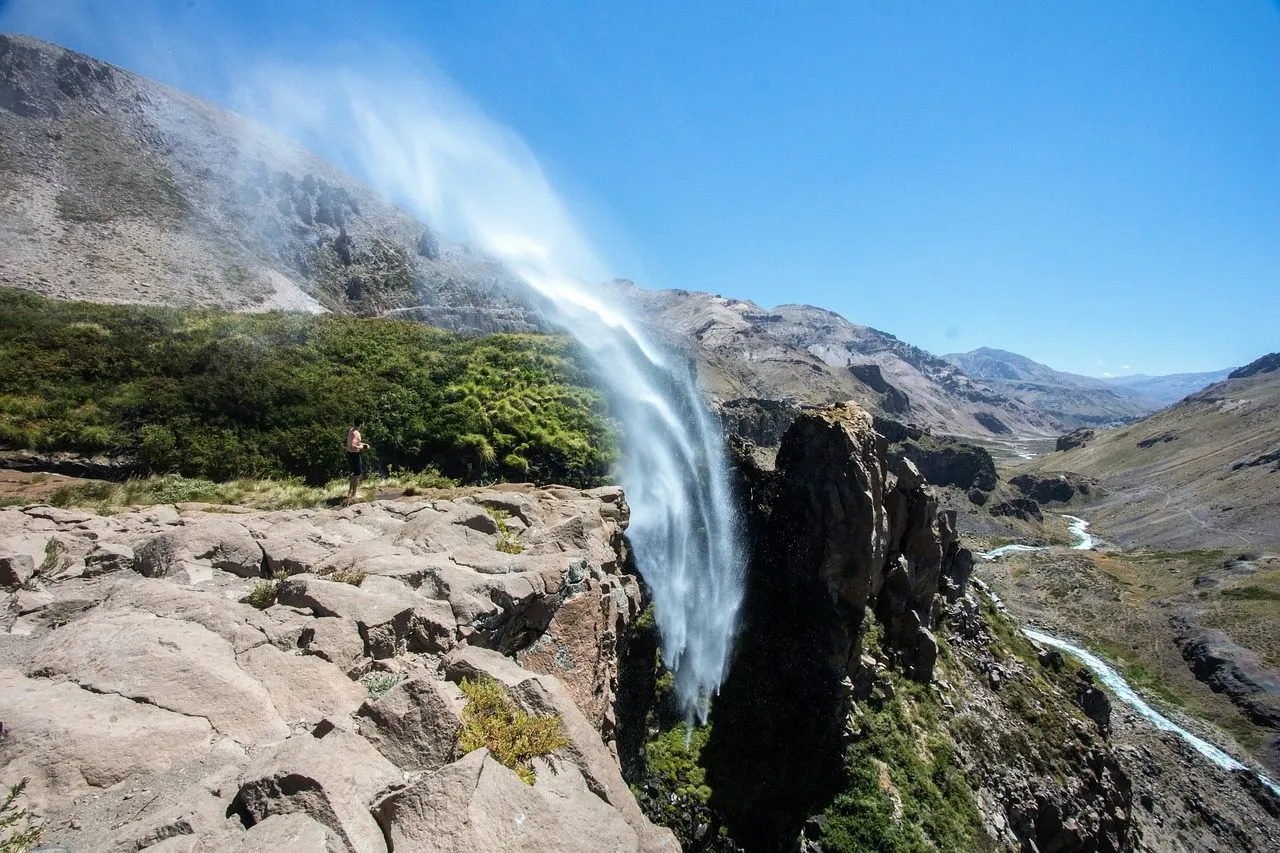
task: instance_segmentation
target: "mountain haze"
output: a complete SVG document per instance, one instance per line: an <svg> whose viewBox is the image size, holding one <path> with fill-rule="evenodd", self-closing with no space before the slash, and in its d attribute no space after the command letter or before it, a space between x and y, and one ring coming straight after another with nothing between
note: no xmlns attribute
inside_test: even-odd
<svg viewBox="0 0 1280 853"><path fill-rule="evenodd" d="M1141 374L1106 378L1102 380L1117 391L1123 389L1156 401L1163 405L1169 405L1212 384L1226 379L1232 369L1228 368L1222 370L1194 373L1173 374L1153 376Z"/></svg>
<svg viewBox="0 0 1280 853"><path fill-rule="evenodd" d="M186 306L201 305L253 311L275 308L367 314L406 309L435 325L467 331L527 330L541 324L503 267L461 246L448 244L417 220L322 159L240 115L98 60L25 36L0 36L0 282L60 298Z"/></svg>
<svg viewBox="0 0 1280 853"><path fill-rule="evenodd" d="M1108 534L1125 543L1178 548L1235 547L1280 545L1280 354L1271 354L1231 373L1229 377L1127 427L1102 432L1083 446L1037 459L1030 467L1044 471L1070 471L1098 478L1111 495L1088 512Z"/></svg>

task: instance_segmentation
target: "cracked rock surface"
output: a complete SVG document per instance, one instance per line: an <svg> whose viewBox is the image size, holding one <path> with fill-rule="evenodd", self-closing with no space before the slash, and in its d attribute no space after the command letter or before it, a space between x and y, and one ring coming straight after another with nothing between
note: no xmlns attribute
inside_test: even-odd
<svg viewBox="0 0 1280 853"><path fill-rule="evenodd" d="M0 509L0 543L13 558L0 607L0 784L29 778L28 802L49 841L76 851L372 851L442 849L677 851L675 837L647 822L622 778L616 755L617 641L643 604L623 536L629 514L620 489L507 486L323 510L256 512L204 505L152 506L108 516L42 506ZM528 712L558 714L570 744L539 763L537 783L530 788L482 749L463 756L457 738L465 698L456 682L483 675L497 679Z"/></svg>

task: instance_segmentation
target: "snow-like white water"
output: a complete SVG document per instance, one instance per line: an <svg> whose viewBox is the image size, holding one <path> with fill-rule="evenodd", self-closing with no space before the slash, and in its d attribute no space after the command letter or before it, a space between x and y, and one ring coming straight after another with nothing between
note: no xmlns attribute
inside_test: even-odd
<svg viewBox="0 0 1280 853"><path fill-rule="evenodd" d="M1086 650L1053 636L1031 628L1022 628L1022 634L1043 645L1052 647L1076 657L1090 669L1112 694L1132 707L1158 729L1175 733L1182 738L1195 750L1219 767L1229 771L1248 769L1245 765L1218 747L1189 732L1166 718L1144 701L1109 664ZM1273 780L1259 774L1260 780L1279 796L1280 788Z"/></svg>
<svg viewBox="0 0 1280 853"><path fill-rule="evenodd" d="M1089 526L1089 522L1083 519L1070 515L1063 515L1062 517L1072 522L1069 526L1069 531L1077 537L1077 541L1071 548L1081 550L1088 550L1094 547L1095 542L1093 537L1087 531Z"/></svg>
<svg viewBox="0 0 1280 853"><path fill-rule="evenodd" d="M1061 516L1073 523L1069 524L1069 531L1077 537L1077 541L1071 546L1072 549L1085 550L1093 548L1096 540L1086 531L1090 524L1086 520L1070 515ZM1014 543L998 547L979 554L982 559L993 560L1010 553L1047 550L1047 546L1033 546Z"/></svg>
<svg viewBox="0 0 1280 853"><path fill-rule="evenodd" d="M513 133L491 121L447 81L420 68L387 67L351 72L330 68L275 68L250 98L271 123L360 174L390 198L455 239L463 240L504 264L543 298L552 321L574 336L595 365L595 374L605 386L621 428L622 457L619 474L632 512L628 533L638 568L652 592L665 661L675 676L675 694L689 721L707 716L707 698L716 692L725 676L743 594L743 556L737 528L739 509L732 498L724 440L703 401L691 366L654 346L616 305L610 304L598 283L611 277L531 153Z"/></svg>

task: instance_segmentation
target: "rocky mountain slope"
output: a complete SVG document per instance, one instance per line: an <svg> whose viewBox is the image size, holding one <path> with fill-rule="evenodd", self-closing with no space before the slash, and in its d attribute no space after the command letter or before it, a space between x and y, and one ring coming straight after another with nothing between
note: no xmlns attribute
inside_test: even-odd
<svg viewBox="0 0 1280 853"><path fill-rule="evenodd" d="M1184 374L1166 377L1145 377L1131 385L1113 380L1095 378L1055 370L1024 356L1003 350L983 347L966 353L953 353L942 357L972 377L984 381L996 390L1054 418L1066 427L1107 425L1135 420L1225 376L1226 370L1219 374ZM1185 388L1186 392L1171 399L1166 398L1171 388ZM1142 387L1158 392L1159 396L1143 394ZM1197 386L1195 377L1202 377L1203 381Z"/></svg>
<svg viewBox="0 0 1280 853"><path fill-rule="evenodd" d="M297 145L232 112L95 59L29 37L0 35L0 283L63 298L172 305L211 305L239 310L329 310L367 314L403 309L438 326L469 331L527 330L541 322L503 267L450 243L355 180Z"/></svg>
<svg viewBox="0 0 1280 853"><path fill-rule="evenodd" d="M748 397L816 404L852 399L873 410L943 432L964 435L1049 435L1062 429L1063 424L973 379L946 361L870 327L857 325L832 312L810 306L785 305L767 309L750 302L705 293L679 290L647 291L629 282L616 282L614 291L661 339L692 354L707 392L716 401Z"/></svg>
<svg viewBox="0 0 1280 853"><path fill-rule="evenodd" d="M1089 515L1104 533L1121 543L1166 548L1244 547L1280 544L1280 356L1273 353L1231 373L1227 379L1191 395L1179 403L1127 427L1099 432L1083 445L1042 457L1026 466L1035 471L1070 471L1096 478L1110 495L1089 509Z"/></svg>

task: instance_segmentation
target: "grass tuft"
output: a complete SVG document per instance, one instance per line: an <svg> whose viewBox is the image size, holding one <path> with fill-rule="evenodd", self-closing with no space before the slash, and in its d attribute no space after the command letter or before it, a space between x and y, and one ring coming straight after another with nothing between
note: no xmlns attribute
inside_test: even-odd
<svg viewBox="0 0 1280 853"><path fill-rule="evenodd" d="M533 758L548 755L570 743L562 731L560 717L556 715L531 715L521 710L496 681L486 676L476 680L462 679L461 688L468 701L462 712L463 725L459 736L462 749L466 753L482 747L486 747L498 762L513 770L525 784L533 785L535 778L532 762Z"/></svg>

